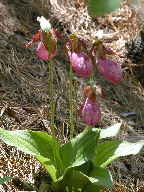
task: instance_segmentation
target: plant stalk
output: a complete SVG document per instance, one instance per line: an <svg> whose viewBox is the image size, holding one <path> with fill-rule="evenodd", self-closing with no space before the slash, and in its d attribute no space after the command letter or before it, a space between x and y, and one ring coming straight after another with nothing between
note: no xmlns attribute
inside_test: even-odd
<svg viewBox="0 0 144 192"><path fill-rule="evenodd" d="M55 139L55 126L54 122L55 114L55 107L54 92L54 77L53 73L54 75L53 67L53 63L54 65L53 59L50 59L49 62L49 71L50 75L49 84L48 90L49 89L50 105L50 126L52 135Z"/></svg>
<svg viewBox="0 0 144 192"><path fill-rule="evenodd" d="M74 130L74 110L73 95L73 85L72 78L73 80L72 76L73 77L72 67L70 66L69 81L69 106L70 120L70 138L73 138Z"/></svg>

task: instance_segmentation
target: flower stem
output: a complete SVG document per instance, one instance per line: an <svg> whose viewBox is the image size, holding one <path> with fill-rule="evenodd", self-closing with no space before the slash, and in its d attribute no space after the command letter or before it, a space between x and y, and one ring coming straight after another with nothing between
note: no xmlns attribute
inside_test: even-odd
<svg viewBox="0 0 144 192"><path fill-rule="evenodd" d="M73 138L74 130L74 110L73 95L73 84L72 79L73 75L72 68L70 65L69 83L69 106L70 120L70 138Z"/></svg>
<svg viewBox="0 0 144 192"><path fill-rule="evenodd" d="M50 126L52 135L55 139L55 126L54 122L55 112L55 108L54 93L54 86L53 82L54 84L53 79L54 81L53 73L54 75L53 68L53 61L51 58L49 61L49 72L50 74L49 85L48 89L50 90L49 94L50 100Z"/></svg>

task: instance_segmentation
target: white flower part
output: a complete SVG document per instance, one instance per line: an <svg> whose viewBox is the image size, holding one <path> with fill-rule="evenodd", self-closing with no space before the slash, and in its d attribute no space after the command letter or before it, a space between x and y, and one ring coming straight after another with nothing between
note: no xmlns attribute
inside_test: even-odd
<svg viewBox="0 0 144 192"><path fill-rule="evenodd" d="M49 32L51 28L51 23L50 25L49 19L48 21L45 17L41 16L42 17L37 17L37 20L40 24L41 29L46 32Z"/></svg>

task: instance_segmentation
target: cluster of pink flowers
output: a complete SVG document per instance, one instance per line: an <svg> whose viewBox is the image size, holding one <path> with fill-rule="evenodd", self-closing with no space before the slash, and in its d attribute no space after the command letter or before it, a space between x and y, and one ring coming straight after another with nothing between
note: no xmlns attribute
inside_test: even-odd
<svg viewBox="0 0 144 192"><path fill-rule="evenodd" d="M77 35L72 34L66 42L65 46L66 50L66 54L71 64L74 73L75 73L81 77L86 78L90 77L94 71L94 67L96 67L99 73L108 81L114 84L121 82L123 79L121 67L119 64L107 58L107 55L117 55L110 49L104 47L102 42L98 40L93 43L91 50L89 54L88 53L85 42L76 36ZM39 17L38 20L40 23L41 28L33 37L31 41L25 44L25 47L29 47L34 43L36 43L36 54L39 58L43 60L47 60L51 59L56 56L57 52L57 39L62 37L60 33L56 29L52 29L50 24L48 20L43 17ZM84 96L85 96L85 100L80 111L80 116L84 123L91 126L98 124L101 118L101 114L100 107L96 100L96 96L95 95L94 90L91 86L87 86ZM95 57L95 63L93 62L94 60Z"/></svg>

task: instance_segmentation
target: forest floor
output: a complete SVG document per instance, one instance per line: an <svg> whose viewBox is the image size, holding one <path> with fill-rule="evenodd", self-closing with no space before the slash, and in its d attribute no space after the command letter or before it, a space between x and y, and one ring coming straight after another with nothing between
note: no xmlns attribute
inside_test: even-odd
<svg viewBox="0 0 144 192"><path fill-rule="evenodd" d="M84 27L77 27L77 20L73 23L58 15L53 11L54 17L50 11L51 7L49 3L47 6L42 5L43 1L35 0L37 1L19 0L1 0L0 3L0 90L0 127L9 130L19 130L26 129L46 131L50 134L49 123L49 113L48 78L49 76L47 63L38 59L34 53L35 47L25 49L23 45L31 39L33 34L39 29L39 24L36 20L37 16L43 15L51 21L53 27L60 29L65 33L79 32L81 36L85 36L85 38L93 38L95 31L103 32L112 35L110 42L106 42L105 45L112 48L115 52L123 56L123 59L116 56L113 59L120 63L123 69L124 81L117 85L112 85L104 80L99 74L95 74L96 89L102 88L105 94L103 98L99 97L99 101L102 111L102 121L99 127L104 128L118 122L122 122L122 128L123 132L120 138L135 141L133 140L143 139L144 135L144 86L134 73L135 68L132 62L130 64L125 55L126 52L125 43L135 37L139 29L136 16L126 4L118 11L105 17L100 17L91 19L92 25L91 30L87 31L91 24L87 18L82 18L84 26L88 22L87 28L84 33ZM25 186L23 182L34 183L33 175L39 172L40 168L39 164L34 158L19 151L14 148L8 146L0 141L0 177L7 176L11 176L15 179L0 186L0 192L7 192L26 191L30 190L30 186ZM116 161L109 167L112 173L115 184L115 188L112 192L144 192L144 154L142 151L139 155L121 159ZM68 62L62 55L55 58L55 89L57 104L56 114L57 132L58 139L62 142L68 141L68 131L69 123L67 107L67 85L66 78ZM79 92L77 93L78 99L77 103L81 102L81 89L80 85L75 85ZM81 132L84 126L81 121L76 123L77 132ZM141 66L139 70L144 70ZM138 70L139 66L135 69Z"/></svg>

